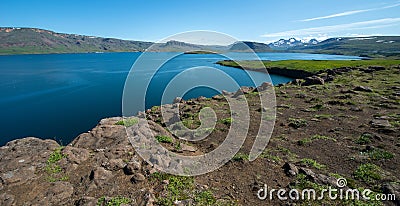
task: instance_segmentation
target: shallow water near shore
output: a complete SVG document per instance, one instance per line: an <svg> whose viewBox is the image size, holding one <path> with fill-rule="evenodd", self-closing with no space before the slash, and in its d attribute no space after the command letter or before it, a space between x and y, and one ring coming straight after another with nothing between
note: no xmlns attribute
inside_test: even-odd
<svg viewBox="0 0 400 206"><path fill-rule="evenodd" d="M64 144L68 143L79 134L88 130L95 126L101 118L115 116L121 116L121 101L125 80L133 63L139 57L140 53L109 53L91 54L60 54L38 55L20 55L0 56L0 106L1 110L0 131L0 145L4 145L7 141L28 136L34 136L59 140ZM181 55L164 65L160 71L154 77L148 89L146 101L146 108L160 104L162 92L169 80L179 73L189 68L199 66L213 67L227 73L238 82L239 86L256 86L269 78L263 73L252 72L254 83L247 78L243 70L216 65L217 61L227 59L223 56L215 54L188 54ZM323 60L360 59L356 57L332 55L292 53L259 53L258 56L263 60L308 59ZM185 99L201 96L211 97L219 92L209 89L200 87L189 91L184 97ZM271 75L272 84L286 83L293 79L276 75ZM245 53L234 53L229 55L237 60L249 60L249 55ZM186 80L191 82L195 79L212 77L212 73L205 73L199 76L192 76ZM145 69L136 73L144 79L151 77ZM237 86L227 84L224 90L235 91ZM152 58L156 59L165 53L153 53ZM143 100L138 99L137 104L143 104Z"/></svg>

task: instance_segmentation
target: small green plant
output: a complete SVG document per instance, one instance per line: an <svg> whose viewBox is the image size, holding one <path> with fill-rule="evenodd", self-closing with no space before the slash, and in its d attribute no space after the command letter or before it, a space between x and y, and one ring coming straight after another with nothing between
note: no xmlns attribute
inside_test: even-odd
<svg viewBox="0 0 400 206"><path fill-rule="evenodd" d="M159 106L153 106L151 109L152 112L156 112L156 111L160 110L161 107Z"/></svg>
<svg viewBox="0 0 400 206"><path fill-rule="evenodd" d="M318 135L314 135L310 138L313 140L329 140L336 141L336 139L326 136L322 135L320 135L316 134Z"/></svg>
<svg viewBox="0 0 400 206"><path fill-rule="evenodd" d="M235 154L233 158L232 159L232 160L237 161L249 160L249 155L244 154L239 152L240 153Z"/></svg>
<svg viewBox="0 0 400 206"><path fill-rule="evenodd" d="M321 135L313 135L312 137L308 138L304 138L298 141L299 146L300 145L304 145L308 143L310 143L315 140L330 140L336 142L336 139L329 137Z"/></svg>
<svg viewBox="0 0 400 206"><path fill-rule="evenodd" d="M290 126L296 129L298 128L307 126L308 124L306 120L302 119L289 118L289 126Z"/></svg>
<svg viewBox="0 0 400 206"><path fill-rule="evenodd" d="M385 150L377 148L376 148L369 150L364 154L367 154L371 159L375 160L390 159L392 159L394 156L394 154Z"/></svg>
<svg viewBox="0 0 400 206"><path fill-rule="evenodd" d="M69 180L69 176L64 176L59 179L61 181L68 181Z"/></svg>
<svg viewBox="0 0 400 206"><path fill-rule="evenodd" d="M54 182L58 181L58 179L50 176L48 176L47 179L48 182Z"/></svg>
<svg viewBox="0 0 400 206"><path fill-rule="evenodd" d="M312 142L313 141L309 138L304 138L298 141L299 146L300 145L304 145Z"/></svg>
<svg viewBox="0 0 400 206"><path fill-rule="evenodd" d="M342 203L345 205L364 206L384 206L383 201L379 200L376 199L376 198L379 193L372 191L365 196L369 197L369 200L364 200L363 198L351 200L342 200ZM366 189L362 188L358 188L359 191L363 191Z"/></svg>
<svg viewBox="0 0 400 206"><path fill-rule="evenodd" d="M363 145L371 143L371 139L373 138L373 135L368 133L365 133L361 135L355 142L357 144Z"/></svg>
<svg viewBox="0 0 400 206"><path fill-rule="evenodd" d="M115 123L115 125L123 125L127 127L133 126L134 125L138 123L139 121L139 119L134 117L130 118L129 118L122 120L121 120Z"/></svg>
<svg viewBox="0 0 400 206"><path fill-rule="evenodd" d="M230 124L234 121L233 120L232 118L224 118L226 119L222 119L218 122L220 122L226 125L232 125Z"/></svg>
<svg viewBox="0 0 400 206"><path fill-rule="evenodd" d="M321 119L329 119L333 117L333 115L329 114L322 114L318 115L314 115L314 118Z"/></svg>
<svg viewBox="0 0 400 206"><path fill-rule="evenodd" d="M162 136L158 135L155 137L158 142L163 143L172 143L173 141L173 139L171 137L167 136Z"/></svg>
<svg viewBox="0 0 400 206"><path fill-rule="evenodd" d="M177 142L174 147L175 147L175 150L181 150L182 148L181 143L179 142Z"/></svg>
<svg viewBox="0 0 400 206"><path fill-rule="evenodd" d="M45 169L47 173L52 174L60 173L62 170L60 166L58 165L53 164L50 164L46 165Z"/></svg>
<svg viewBox="0 0 400 206"><path fill-rule="evenodd" d="M201 122L199 120L195 119L184 119L186 120L182 120L183 125L188 128L190 129L194 129L198 128L201 124Z"/></svg>
<svg viewBox="0 0 400 206"><path fill-rule="evenodd" d="M270 159L271 160L275 162L280 162L282 159L278 156L273 155L268 153L264 153L264 152L259 156L262 158Z"/></svg>
<svg viewBox="0 0 400 206"><path fill-rule="evenodd" d="M275 150L282 153L287 156L290 161L296 161L298 157L299 156L288 149L284 147L280 146L277 146L279 147Z"/></svg>
<svg viewBox="0 0 400 206"><path fill-rule="evenodd" d="M304 158L300 160L301 163L308 166L313 167L317 169L321 169L326 167L326 166L317 162L316 160L307 158Z"/></svg>
<svg viewBox="0 0 400 206"><path fill-rule="evenodd" d="M64 147L63 146L59 146L61 147L56 148L50 155L46 162L45 170L49 176L47 178L49 182L61 181L65 181L69 180L69 177L68 176L64 176L60 178L59 177L59 172L60 174L63 170L58 164L59 161L68 156L64 154L63 155L62 151Z"/></svg>
<svg viewBox="0 0 400 206"><path fill-rule="evenodd" d="M65 147L61 146L57 148L50 154L50 156L47 161L47 164L53 164L57 162L66 157L66 155L62 154L61 150Z"/></svg>
<svg viewBox="0 0 400 206"><path fill-rule="evenodd" d="M343 178L343 176L339 174L335 173L329 173L329 176L336 178L336 179Z"/></svg>
<svg viewBox="0 0 400 206"><path fill-rule="evenodd" d="M213 191L207 190L196 194L194 200L196 203L196 205L207 206L211 206L215 205L216 201L216 200L212 192Z"/></svg>
<svg viewBox="0 0 400 206"><path fill-rule="evenodd" d="M317 191L322 191L322 190L327 188L328 187L324 185L320 185L311 181L307 178L307 175L301 173L297 175L296 176L296 183L295 188L303 190L304 189L313 189Z"/></svg>
<svg viewBox="0 0 400 206"><path fill-rule="evenodd" d="M130 199L123 197L117 196L119 197L112 197L111 199L107 200L105 196L103 196L99 198L97 202L97 206L119 206L123 204L127 204L131 203L131 199Z"/></svg>
<svg viewBox="0 0 400 206"><path fill-rule="evenodd" d="M400 121L390 121L390 124L394 127L400 127Z"/></svg>
<svg viewBox="0 0 400 206"><path fill-rule="evenodd" d="M366 163L368 164L362 164L358 167L354 173L354 177L357 179L362 180L368 183L372 183L377 180L379 180L382 178L380 174L382 171L382 169L378 166L374 164L370 163Z"/></svg>
<svg viewBox="0 0 400 206"><path fill-rule="evenodd" d="M168 184L165 189L166 189L167 195L163 196L157 198L157 204L162 205L174 205L175 200L184 200L189 198L192 193L194 189L194 181L193 177L177 176L161 173L155 172L157 173L153 173L151 177L160 181L167 180Z"/></svg>
<svg viewBox="0 0 400 206"><path fill-rule="evenodd" d="M324 108L324 105L322 104L317 104L309 108L313 111L317 111L320 110Z"/></svg>

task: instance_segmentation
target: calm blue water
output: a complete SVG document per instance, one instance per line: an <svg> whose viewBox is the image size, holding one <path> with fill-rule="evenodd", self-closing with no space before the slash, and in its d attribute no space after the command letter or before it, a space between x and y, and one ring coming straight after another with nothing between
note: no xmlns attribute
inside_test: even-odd
<svg viewBox="0 0 400 206"><path fill-rule="evenodd" d="M132 65L141 53L104 53L102 54L61 54L39 55L20 55L0 56L0 108L1 114L0 125L0 145L4 145L7 141L28 136L34 136L59 140L66 144L79 134L87 131L94 127L100 119L113 116L121 116L121 100L125 80ZM181 55L164 65L152 80L146 98L146 108L160 104L162 90L175 75L188 68L198 66L214 67L229 74L242 86L254 86L251 80L244 75L244 71L225 67L213 63L225 59L222 55L205 54L203 55ZM266 60L301 59L358 59L355 57L313 54L283 53L259 53L259 58ZM201 96L213 96L217 91L200 87L192 90L185 94L185 98ZM275 75L271 75L272 82L276 84L288 82L290 78ZM186 80L207 79L213 82L212 74L205 74L205 76L189 76ZM140 81L150 77L144 68L135 73ZM229 55L238 60L251 58L247 53L234 53ZM267 77L262 73L253 73L256 84L263 82ZM155 60L165 53L154 53L149 57ZM238 88L227 84L225 90L233 91ZM139 99L138 104L144 101Z"/></svg>

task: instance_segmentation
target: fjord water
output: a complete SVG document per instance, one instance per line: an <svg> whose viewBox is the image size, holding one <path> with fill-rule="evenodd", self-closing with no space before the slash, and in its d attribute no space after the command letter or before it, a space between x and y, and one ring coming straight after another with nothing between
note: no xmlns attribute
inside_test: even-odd
<svg viewBox="0 0 400 206"><path fill-rule="evenodd" d="M0 145L4 145L7 141L28 136L33 136L60 140L64 145L68 143L79 134L93 128L101 118L116 116L121 116L121 100L125 81L130 69L141 53L89 53L87 54L59 54L37 55L18 55L0 56L0 109L1 113L0 126ZM143 79L153 78L146 97L146 108L160 104L161 94L168 81L179 73L189 68L199 66L213 67L227 73L238 82L240 86L255 86L266 79L266 74L253 72L255 84L246 77L245 72L239 69L225 67L215 64L216 61L227 59L223 56L214 54L190 54L185 55L179 55L172 61L164 65L162 70L152 77L144 70L136 73L136 75L143 75ZM285 53L258 53L259 58L265 60L304 59L314 59L318 60L331 59L358 59L357 57L313 54ZM210 89L202 88L196 88L185 94L184 98L191 98L199 96L211 97L219 92ZM284 76L271 75L273 84L285 83L292 80ZM248 54L244 53L229 54L238 60L249 59ZM210 78L213 73L206 73L200 76L192 76L186 80L191 81L195 78ZM231 85L226 85L226 90L233 91L238 89ZM164 53L153 53L152 58L157 59ZM143 99L138 99L137 104L143 104Z"/></svg>

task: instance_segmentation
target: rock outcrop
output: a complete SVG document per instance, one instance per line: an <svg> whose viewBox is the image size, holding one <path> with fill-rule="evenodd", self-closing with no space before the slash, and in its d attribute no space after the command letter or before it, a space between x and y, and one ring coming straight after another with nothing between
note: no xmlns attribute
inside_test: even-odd
<svg viewBox="0 0 400 206"><path fill-rule="evenodd" d="M131 201L141 205L148 204L144 198L135 199L134 197L148 195L146 191L139 190L148 184L147 178L151 167L144 162L136 155L132 146L128 140L124 126L114 124L123 118L109 118L103 120L90 132L81 134L71 143L63 148L56 142L52 140L44 140L32 137L15 140L0 148L0 159L1 163L0 172L0 205L95 205L100 194L107 192L108 195L123 196L133 196ZM125 188L120 185L127 185Z"/></svg>

